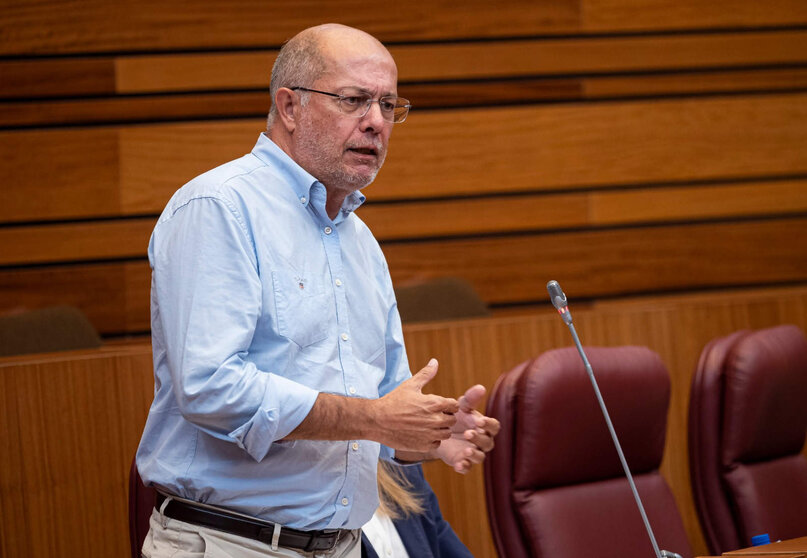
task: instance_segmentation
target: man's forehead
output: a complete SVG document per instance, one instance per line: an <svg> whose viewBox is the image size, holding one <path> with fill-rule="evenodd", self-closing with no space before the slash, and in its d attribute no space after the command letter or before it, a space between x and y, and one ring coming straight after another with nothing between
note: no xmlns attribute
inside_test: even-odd
<svg viewBox="0 0 807 558"><path fill-rule="evenodd" d="M368 93L372 95L379 94L394 94L397 90L397 69L394 64L388 64L380 60L352 60L334 61L328 64L325 73L315 82L319 86L324 86L336 89L350 89Z"/></svg>

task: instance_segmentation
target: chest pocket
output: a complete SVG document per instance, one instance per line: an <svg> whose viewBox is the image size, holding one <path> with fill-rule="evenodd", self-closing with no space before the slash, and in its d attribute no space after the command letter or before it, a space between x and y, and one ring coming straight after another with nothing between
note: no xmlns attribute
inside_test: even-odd
<svg viewBox="0 0 807 558"><path fill-rule="evenodd" d="M272 276L278 328L280 334L302 347L312 344L325 338L328 332L331 298L322 285L304 276L289 270L272 271Z"/></svg>

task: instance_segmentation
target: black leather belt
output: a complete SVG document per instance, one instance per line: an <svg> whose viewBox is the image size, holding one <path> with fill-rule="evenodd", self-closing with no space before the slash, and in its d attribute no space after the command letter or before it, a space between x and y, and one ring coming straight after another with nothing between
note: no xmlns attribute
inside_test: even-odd
<svg viewBox="0 0 807 558"><path fill-rule="evenodd" d="M197 525L234 534L266 543L271 545L274 532L274 524L229 514L223 511L194 506L171 498L162 513L170 518ZM332 550L345 530L336 529L312 531L305 531L282 527L277 542L278 546L302 550L307 552ZM158 492L156 502L156 507L159 511L166 497Z"/></svg>

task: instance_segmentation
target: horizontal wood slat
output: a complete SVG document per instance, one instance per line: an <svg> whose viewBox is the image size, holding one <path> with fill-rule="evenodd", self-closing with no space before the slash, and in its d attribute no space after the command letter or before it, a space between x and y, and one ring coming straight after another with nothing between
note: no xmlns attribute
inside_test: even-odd
<svg viewBox="0 0 807 558"><path fill-rule="evenodd" d="M801 173L807 168L807 95L774 96L627 102L433 112L412 118L399 133L397 129L385 168L369 191L372 196L388 199L505 191L587 187L611 184L631 184Z"/></svg>
<svg viewBox="0 0 807 558"><path fill-rule="evenodd" d="M681 99L417 112L394 132L386 166L368 192L371 201L507 192L520 192L664 182L787 176L807 173L807 93L698 99ZM0 132L0 180L5 186L5 202L0 209L0 221L7 222L153 213L160 211L172 193L182 184L202 172L249 151L264 125L262 118L233 121L53 130Z"/></svg>
<svg viewBox="0 0 807 558"><path fill-rule="evenodd" d="M133 262L69 265L0 271L0 306L3 310L30 309L58 305L70 305L81 309L100 333L104 334L148 331L150 327L149 302L150 268L145 260Z"/></svg>
<svg viewBox="0 0 807 558"><path fill-rule="evenodd" d="M432 108L454 108L563 101L573 101L730 93L804 91L807 87L807 67L752 70L710 71L663 74L634 74L614 76L523 78L510 80L433 83L412 83L401 85L400 93L412 101L417 111ZM268 92L264 90L235 92L43 100L19 100L0 102L0 128L121 123L133 123L249 117L264 117L271 105Z"/></svg>
<svg viewBox="0 0 807 558"><path fill-rule="evenodd" d="M807 277L807 246L792 240L804 235L807 225L806 218L783 219L773 221L639 228L438 241L407 244L388 244L383 247L394 283L400 283L438 276L459 276L468 280L487 303L506 304L544 300L543 284L554 278L581 298L627 296L655 291L693 289L800 281Z"/></svg>
<svg viewBox="0 0 807 558"><path fill-rule="evenodd" d="M649 29L702 28L717 28L743 26L748 24L761 26L804 23L807 13L807 6L798 0L787 0L777 1L767 5L741 0L727 0L708 4L688 1L680 2L673 0L640 0L636 2L629 0L583 0L584 25L587 30L609 30L616 29L642 31Z"/></svg>
<svg viewBox="0 0 807 558"><path fill-rule="evenodd" d="M117 97L0 102L0 128L43 127L120 123L133 123L228 118L251 117L266 115L271 105L268 91L217 93L175 96L171 95L140 97Z"/></svg>
<svg viewBox="0 0 807 558"><path fill-rule="evenodd" d="M368 203L357 211L380 241L468 235L499 234L504 232L531 231L640 224L657 224L704 219L731 219L765 216L783 216L807 212L807 179L769 182L585 192L542 195L538 194L462 199L402 202L392 204ZM110 221L9 226L0 228L0 266L143 257L157 217L137 217Z"/></svg>
<svg viewBox="0 0 807 558"><path fill-rule="evenodd" d="M7 265L34 264L91 260L145 257L151 231L156 223L157 217L145 217L116 220L112 221L27 225L0 228L0 246L4 247L0 255L0 266Z"/></svg>
<svg viewBox="0 0 807 558"><path fill-rule="evenodd" d="M485 301L495 305L544 301L541 286L550 279L557 279L580 299L643 294L653 291L676 291L734 286L804 282L807 277L807 247L793 240L802 237L807 229L807 217L745 222L634 228L403 243L388 243L383 246L395 284L402 284L431 277L456 276L467 278ZM139 332L148 330L150 269L145 260L117 263L62 265L0 271L0 308L37 307L58 303L80 307L102 333Z"/></svg>
<svg viewBox="0 0 807 558"><path fill-rule="evenodd" d="M804 64L807 60L807 31L762 31L764 32L610 37L517 40L389 46L397 62L401 87L406 88L409 83L558 75L587 75L603 73L708 69L790 64ZM0 72L5 76L0 88L0 98L22 98L68 96L258 89L268 90L270 70L277 50L256 51L147 55L124 55L95 58L37 59L0 61Z"/></svg>
<svg viewBox="0 0 807 558"><path fill-rule="evenodd" d="M224 5L214 0L198 0L191 11L182 3L164 3L157 0L127 0L110 4L101 0L51 1L37 2L19 2L5 7L3 19L0 23L0 55L91 52L158 51L278 46L301 29L326 21L336 21L364 29L385 42L443 40L477 38L498 38L541 34L623 32L795 25L807 23L807 9L800 0L770 0L763 6L753 0L732 0L711 4L693 0L597 0L537 2L491 3L485 0L467 0L459 10L454 2L441 0L425 3L400 3L381 10L368 10L367 4L357 0L337 4L322 2L287 4L254 0L242 0L236 5Z"/></svg>

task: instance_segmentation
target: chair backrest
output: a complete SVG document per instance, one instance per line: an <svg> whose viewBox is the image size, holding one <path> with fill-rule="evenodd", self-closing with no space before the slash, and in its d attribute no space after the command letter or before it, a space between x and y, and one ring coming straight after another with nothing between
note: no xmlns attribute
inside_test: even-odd
<svg viewBox="0 0 807 558"><path fill-rule="evenodd" d="M501 420L502 428L493 451L485 462L485 486L491 527L498 553L509 558L588 558L599 554L639 558L653 555L653 550L590 381L575 348L551 350L501 376L490 394L486 413ZM692 553L672 492L658 470L664 449L670 388L668 373L657 354L644 347L586 348L592 367L660 548L691 557Z"/></svg>
<svg viewBox="0 0 807 558"><path fill-rule="evenodd" d="M69 306L56 306L45 308L19 311L0 315L0 356L6 356L34 353L101 347L102 340L86 316L77 308Z"/></svg>
<svg viewBox="0 0 807 558"><path fill-rule="evenodd" d="M768 533L773 540L807 535L807 459L801 454L807 430L807 339L796 326L786 325L755 331L743 330L712 341L703 349L692 383L689 412L689 444L691 479L694 498L706 541L712 553L718 554L749 545L752 535Z"/></svg>
<svg viewBox="0 0 807 558"><path fill-rule="evenodd" d="M457 277L444 277L412 282L395 286L395 293L399 312L402 322L406 323L458 319L489 316L490 312L486 304L468 281Z"/></svg>
<svg viewBox="0 0 807 558"><path fill-rule="evenodd" d="M130 467L129 484L129 532L132 558L140 558L142 546L149 529L149 520L156 501L156 489L144 485L137 470L134 458Z"/></svg>

